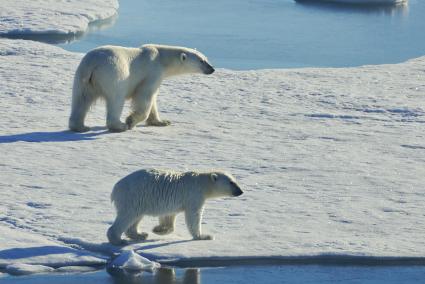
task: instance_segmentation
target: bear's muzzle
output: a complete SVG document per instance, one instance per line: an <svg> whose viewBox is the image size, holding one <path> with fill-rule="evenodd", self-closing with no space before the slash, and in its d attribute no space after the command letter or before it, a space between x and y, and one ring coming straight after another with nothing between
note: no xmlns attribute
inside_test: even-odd
<svg viewBox="0 0 425 284"><path fill-rule="evenodd" d="M207 63L206 64L204 69L204 73L208 75L214 73L215 71L214 67Z"/></svg>
<svg viewBox="0 0 425 284"><path fill-rule="evenodd" d="M243 194L243 192L240 187L236 184L235 183L233 190L233 196L235 196L235 197L239 196Z"/></svg>

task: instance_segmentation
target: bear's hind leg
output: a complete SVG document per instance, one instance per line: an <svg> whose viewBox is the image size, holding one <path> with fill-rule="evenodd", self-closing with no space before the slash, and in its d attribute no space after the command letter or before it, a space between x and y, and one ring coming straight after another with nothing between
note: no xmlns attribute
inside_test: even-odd
<svg viewBox="0 0 425 284"><path fill-rule="evenodd" d="M108 229L107 234L108 239L111 244L116 245L126 245L127 243L126 241L121 238L122 234L127 231L128 228L138 219L136 216L127 214L118 214L112 226Z"/></svg>
<svg viewBox="0 0 425 284"><path fill-rule="evenodd" d="M141 221L143 217L144 216L141 216L129 227L125 233L127 237L133 240L140 241L146 240L148 236L148 233L142 232L139 233L138 230L138 226Z"/></svg>
<svg viewBox="0 0 425 284"><path fill-rule="evenodd" d="M110 243L114 245L120 246L122 245L126 245L127 243L125 240L121 239L121 234L117 233L115 229L111 226L108 230L107 233L107 237Z"/></svg>
<svg viewBox="0 0 425 284"><path fill-rule="evenodd" d="M106 98L107 112L107 126L110 132L122 132L127 130L128 129L127 124L121 122L120 119L124 105L125 101L125 98L117 95L118 96L113 97L111 96Z"/></svg>
<svg viewBox="0 0 425 284"><path fill-rule="evenodd" d="M90 128L84 125L84 122L86 115L95 99L92 95L88 94L84 95L80 94L73 94L72 101L72 105L71 114L69 120L69 130L76 132L86 132L90 130Z"/></svg>
<svg viewBox="0 0 425 284"><path fill-rule="evenodd" d="M164 235L169 234L173 232L175 227L175 221L176 215L166 215L168 216L163 216L159 217L159 225L158 225L153 228L153 232L156 234L160 235Z"/></svg>

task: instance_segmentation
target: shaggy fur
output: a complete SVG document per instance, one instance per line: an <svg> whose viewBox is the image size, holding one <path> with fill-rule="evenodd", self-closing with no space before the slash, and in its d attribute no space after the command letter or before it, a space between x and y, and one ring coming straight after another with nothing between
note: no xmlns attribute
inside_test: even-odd
<svg viewBox="0 0 425 284"><path fill-rule="evenodd" d="M183 173L155 170L140 170L129 175L119 181L114 187L111 198L115 205L117 213L117 217L107 233L110 243L117 245L125 243L121 238L124 231L130 239L141 240L146 239L148 233L138 233L138 226L144 215L159 216L159 225L152 229L154 233L162 235L173 232L176 214L184 212L188 229L194 239L212 239L212 236L201 234L201 221L204 204L206 199L228 196L238 196L243 193L231 175L221 172L181 172Z"/></svg>
<svg viewBox="0 0 425 284"><path fill-rule="evenodd" d="M212 74L214 69L203 54L193 49L172 46L154 45L144 45L140 48L129 48L117 46L103 46L90 51L85 55L77 69L74 79L72 98L72 108L69 123L69 129L78 132L84 132L90 129L84 125L85 117L92 103L99 98L104 98L106 102L107 112L106 124L111 132L120 132L132 128L139 122L146 120L147 125L158 126L170 125L170 121L160 120L156 100L159 87L163 79L172 76L190 73ZM126 99L131 99L133 112L126 118L126 123L122 123L120 119L124 104Z"/></svg>

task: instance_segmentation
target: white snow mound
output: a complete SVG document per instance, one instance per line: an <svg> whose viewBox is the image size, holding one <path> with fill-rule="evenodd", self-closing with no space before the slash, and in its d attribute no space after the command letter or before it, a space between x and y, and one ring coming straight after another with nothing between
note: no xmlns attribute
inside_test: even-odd
<svg viewBox="0 0 425 284"><path fill-rule="evenodd" d="M137 271L151 271L151 272L160 267L159 263L151 261L148 259L143 257L136 253L132 250L125 250L108 265L109 267Z"/></svg>
<svg viewBox="0 0 425 284"><path fill-rule="evenodd" d="M118 5L118 0L74 0L70 1L62 0L30 0L32 1L18 0L10 1L4 0L0 0L0 34L77 34L86 30L90 22L109 18L113 16L117 13Z"/></svg>

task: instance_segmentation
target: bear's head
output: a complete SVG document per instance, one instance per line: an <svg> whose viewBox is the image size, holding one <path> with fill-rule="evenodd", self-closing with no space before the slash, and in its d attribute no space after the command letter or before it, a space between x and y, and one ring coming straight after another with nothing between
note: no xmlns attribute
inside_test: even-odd
<svg viewBox="0 0 425 284"><path fill-rule="evenodd" d="M151 60L158 58L164 68L163 73L164 78L178 75L194 73L203 74L212 74L215 70L205 55L195 49L185 47L153 44L146 44L141 47L146 52L142 52L142 54L146 53L150 55Z"/></svg>
<svg viewBox="0 0 425 284"><path fill-rule="evenodd" d="M209 196L210 198L227 197L239 196L243 194L243 192L232 175L226 173L220 172L214 172L207 174L209 175L210 185Z"/></svg>
<svg viewBox="0 0 425 284"><path fill-rule="evenodd" d="M206 75L212 74L215 70L211 64L208 61L207 57L202 54L196 50L187 48L181 52L179 57L181 70L185 73L191 73L208 74Z"/></svg>

